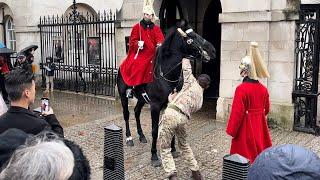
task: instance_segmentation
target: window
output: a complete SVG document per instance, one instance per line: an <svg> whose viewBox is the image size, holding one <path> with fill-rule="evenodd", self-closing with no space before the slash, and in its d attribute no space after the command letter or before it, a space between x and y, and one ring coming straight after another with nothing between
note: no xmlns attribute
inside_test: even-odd
<svg viewBox="0 0 320 180"><path fill-rule="evenodd" d="M6 20L5 24L6 34L6 46L11 49L15 51L16 49L16 42L15 27L13 21L13 19L9 16Z"/></svg>

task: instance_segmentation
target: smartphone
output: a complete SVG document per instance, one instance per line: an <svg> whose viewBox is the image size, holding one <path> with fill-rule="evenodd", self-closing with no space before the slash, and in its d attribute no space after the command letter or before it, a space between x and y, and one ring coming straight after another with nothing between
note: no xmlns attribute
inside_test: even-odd
<svg viewBox="0 0 320 180"><path fill-rule="evenodd" d="M41 98L41 107L40 105L41 109L41 113L46 112L50 111L49 110L49 99L47 98Z"/></svg>

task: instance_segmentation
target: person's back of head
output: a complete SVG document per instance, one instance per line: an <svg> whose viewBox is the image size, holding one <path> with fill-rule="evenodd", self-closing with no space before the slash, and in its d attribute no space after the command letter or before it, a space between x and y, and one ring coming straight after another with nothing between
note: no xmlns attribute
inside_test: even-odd
<svg viewBox="0 0 320 180"><path fill-rule="evenodd" d="M305 148L295 145L289 144L271 147L267 149L260 154L249 169L248 174L248 180L279 180L283 179L290 180L297 180L295 179L307 180L320 179L320 160L318 156L313 152Z"/></svg>
<svg viewBox="0 0 320 180"><path fill-rule="evenodd" d="M34 94L33 89L35 92L34 85L34 75L31 73L23 69L17 68L16 68L6 75L5 80L5 86L10 100L14 102L14 101L18 101L26 97L26 98L30 98L30 101L34 101Z"/></svg>
<svg viewBox="0 0 320 180"><path fill-rule="evenodd" d="M73 171L74 163L74 157L71 151L57 136L53 134L52 136L36 136L26 141L26 145L16 150L12 156L8 164L5 168L0 175L0 179L5 180L13 179L16 180L28 180L32 179L51 180L67 180L71 175Z"/></svg>
<svg viewBox="0 0 320 180"><path fill-rule="evenodd" d="M211 77L206 74L200 74L197 79L197 80L199 84L203 89L207 89L210 85Z"/></svg>

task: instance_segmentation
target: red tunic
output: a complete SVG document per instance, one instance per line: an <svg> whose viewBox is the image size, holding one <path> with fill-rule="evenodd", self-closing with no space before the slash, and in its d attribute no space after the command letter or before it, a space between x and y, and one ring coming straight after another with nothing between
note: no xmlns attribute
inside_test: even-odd
<svg viewBox="0 0 320 180"><path fill-rule="evenodd" d="M1 60L0 58L0 73L5 74L9 73L9 69L8 65L5 60Z"/></svg>
<svg viewBox="0 0 320 180"><path fill-rule="evenodd" d="M129 50L128 55L125 59L120 66L120 71L124 81L127 85L131 86L135 86L146 83L149 83L153 81L153 66L156 50L156 45L163 42L164 37L159 27L155 25L152 29L148 28L144 28L139 23L133 26L130 38L129 45ZM141 32L141 39L144 43L143 49L139 51L139 53L136 59L134 59L137 52L138 46L138 41L140 40L140 36L139 29Z"/></svg>
<svg viewBox="0 0 320 180"><path fill-rule="evenodd" d="M269 97L268 91L266 87L257 81L255 82L244 82L236 88L235 95L233 101L231 113L228 123L227 127L226 132L234 138L232 140L230 154L239 154L249 159L252 164L256 157L265 149L272 146L272 144L267 123L266 116L268 113L270 108Z"/></svg>

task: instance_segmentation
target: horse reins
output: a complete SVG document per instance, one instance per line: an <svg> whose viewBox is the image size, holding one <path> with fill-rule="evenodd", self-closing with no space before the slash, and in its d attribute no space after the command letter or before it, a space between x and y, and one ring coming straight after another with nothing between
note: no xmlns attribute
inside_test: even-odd
<svg viewBox="0 0 320 180"><path fill-rule="evenodd" d="M179 82L181 79L182 74L182 70L180 71L180 75L178 79L176 80L171 80L165 77L167 75L173 71L175 69L181 64L182 64L182 61L177 64L167 72L165 74L162 72L161 65L159 65L159 76L161 77L158 77L157 78L156 73L153 73L155 78L158 79L162 78L166 81L172 83ZM158 63L157 59L158 59L159 54L156 55L158 56L154 59L156 59L154 68L154 72L156 72L156 67Z"/></svg>

